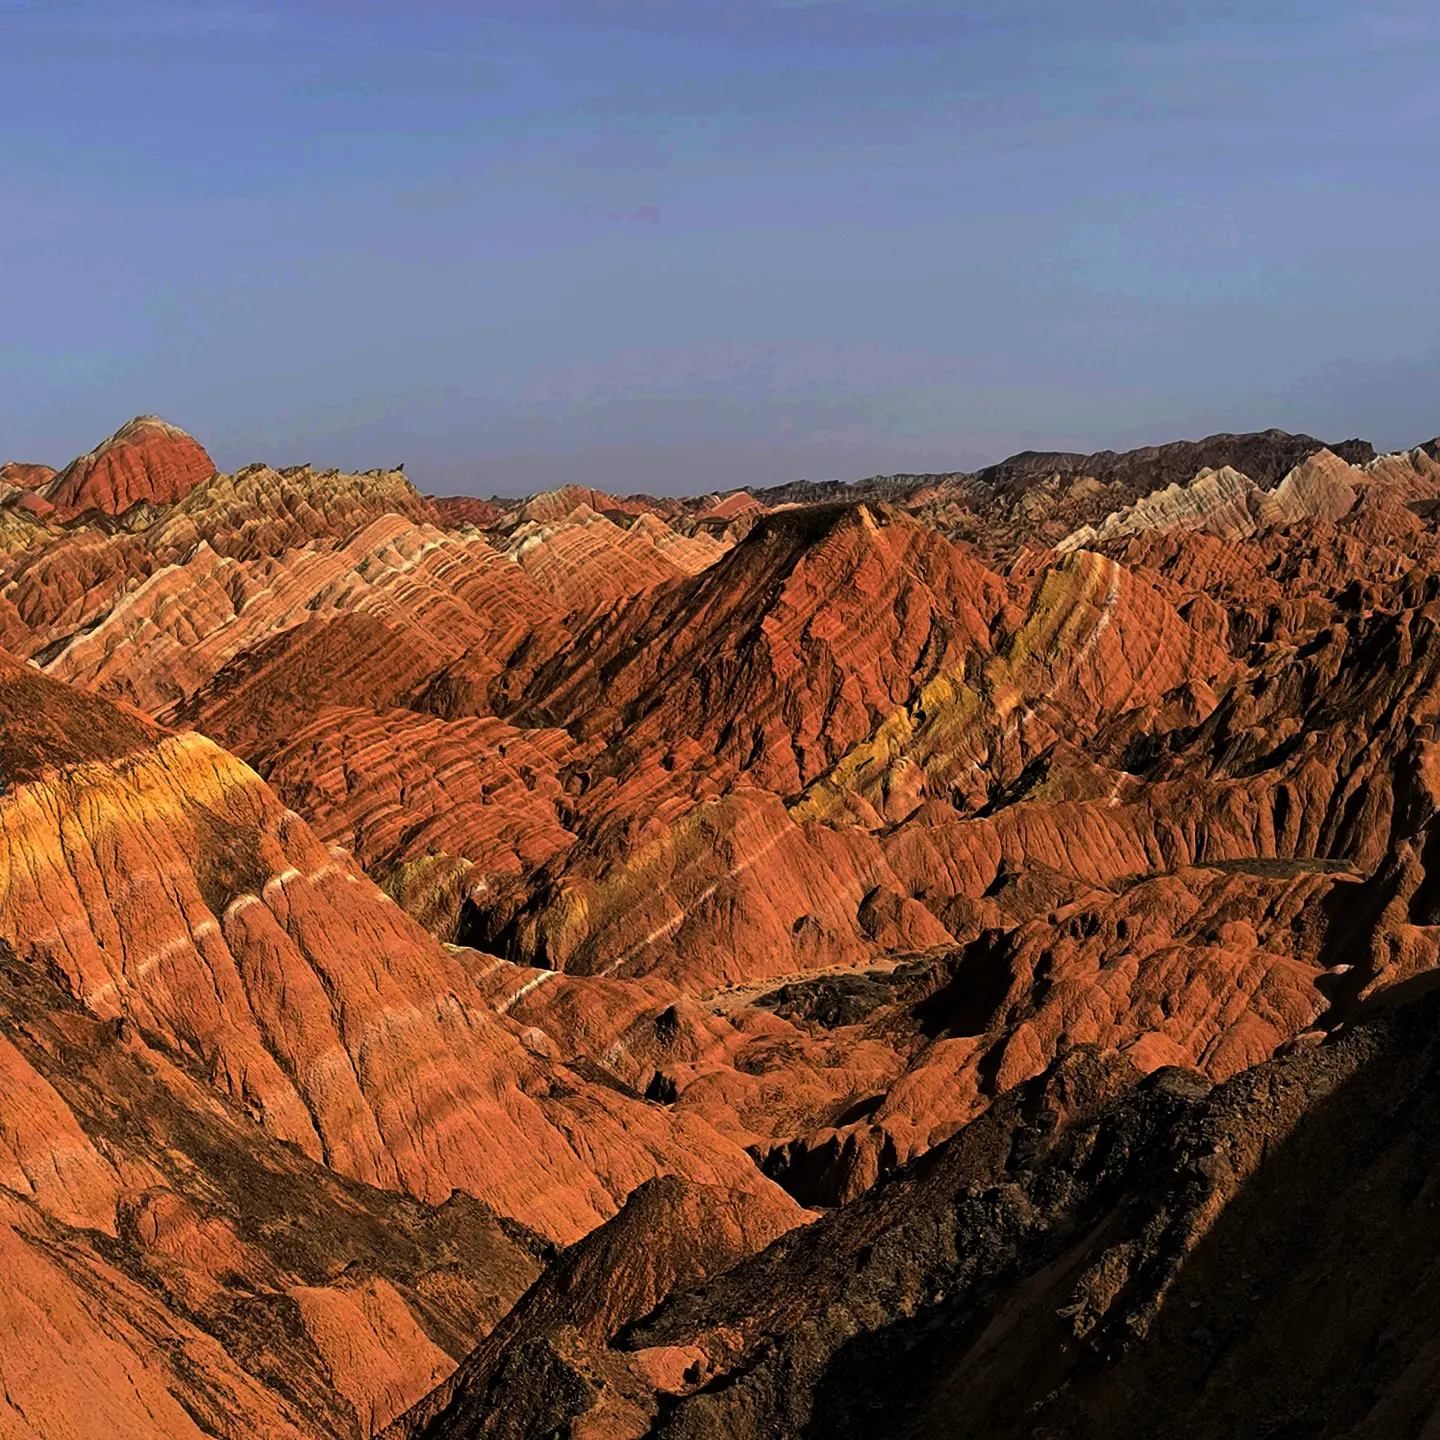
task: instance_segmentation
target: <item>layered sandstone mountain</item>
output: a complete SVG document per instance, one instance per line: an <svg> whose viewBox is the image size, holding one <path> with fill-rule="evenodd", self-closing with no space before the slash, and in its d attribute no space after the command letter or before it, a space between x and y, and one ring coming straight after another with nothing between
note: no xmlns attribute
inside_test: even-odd
<svg viewBox="0 0 1440 1440"><path fill-rule="evenodd" d="M556 1238L572 1239L604 1217L665 1153L664 1168L769 1189L730 1147L699 1121L631 1104L616 1090L569 1084L476 1000L467 956L440 946L362 876L345 851L329 848L245 766L197 733L169 734L131 712L5 660L0 689L5 740L0 759L9 788L0 805L9 868L0 877L0 933L21 961L52 973L100 1019L122 1019L203 1068L213 1085L271 1134L346 1175L439 1203L458 1187ZM506 1150L529 1155L523 1168L507 1159ZM371 958L362 966L352 962L357 945ZM602 1153L606 1130L619 1147Z"/></svg>
<svg viewBox="0 0 1440 1440"><path fill-rule="evenodd" d="M330 850L244 766L202 736L168 734L141 715L0 656L0 1067L0 1179L20 1286L0 1303L7 1434L367 1435L445 1374L533 1276L546 1242L583 1235L647 1178L668 1173L757 1198L791 1225L804 1213L699 1117L669 1113L554 1058L476 991L472 958L440 947L369 883L344 852Z"/></svg>
<svg viewBox="0 0 1440 1440"><path fill-rule="evenodd" d="M213 1091L190 1060L131 1022L101 1019L8 945L0 948L0 1239L6 1274L0 1286L0 1431L13 1436L288 1437L368 1435L443 1378L534 1278L548 1249L543 1241L461 1194L433 1207L350 1181L272 1137Z"/></svg>
<svg viewBox="0 0 1440 1440"><path fill-rule="evenodd" d="M18 490L32 491L41 489L56 476L54 468L41 464L13 461L0 465L0 486L11 487Z"/></svg>
<svg viewBox="0 0 1440 1440"><path fill-rule="evenodd" d="M1271 492L1228 466L1220 470L1203 470L1186 485L1174 484L1108 516L1099 527L1086 525L1054 546L1061 553L1155 530L1200 530L1223 539L1244 539L1267 527L1317 518L1337 521L1354 506L1358 495L1351 480L1364 484L1364 476L1328 449L1321 449L1290 471Z"/></svg>
<svg viewBox="0 0 1440 1440"><path fill-rule="evenodd" d="M79 1384L50 1421L7 1419L23 1435L126 1433L147 1406L157 1434L369 1435L440 1386L395 1433L457 1434L886 1433L831 1392L861 1331L908 1366L910 1324L938 1292L1000 1294L1024 1266L954 1273L952 1210L1057 1164L1023 1212L1058 1242L1169 1156L1203 1086L1232 1086L1296 1047L1328 1056L1368 1010L1440 968L1433 817L1440 802L1440 465L1431 446L1391 456L1270 432L1110 457L1020 457L991 476L899 477L867 487L661 501L572 486L521 502L429 502L403 474L254 466L127 502L0 513L0 889L0 1030L17 1052L0 1095L0 1190L13 1231L74 1303L53 1336L17 1301L6 1333L38 1335L5 1385L27 1417L90 1345L141 1381L115 1410ZM1137 1137L1097 1178L1063 1147L1094 1123ZM886 1290L844 1288L908 1246L924 1255ZM983 1225L970 1233L983 1260L1002 1242ZM959 1367L970 1338L938 1328Z"/></svg>
<svg viewBox="0 0 1440 1440"><path fill-rule="evenodd" d="M76 459L44 487L44 495L59 515L67 518L92 510L117 516L138 504L166 505L182 499L195 485L216 473L213 462L200 444L183 431L152 415L134 418L92 452Z"/></svg>
<svg viewBox="0 0 1440 1440"><path fill-rule="evenodd" d="M1235 649L1258 604L1230 616L1168 560L1079 552L1007 579L908 514L880 504L777 511L698 575L650 582L606 618L563 617L560 598L486 539L432 530L402 476L328 477L303 469L214 482L232 507L304 485L318 542L253 559L220 556L207 541L127 592L124 604L55 651L47 668L205 730L258 766L284 797L440 935L496 951L540 982L513 1003L567 1057L596 1061L639 1092L652 1086L750 1147L806 1201L847 1195L972 1117L996 1090L1043 1067L1069 1031L1226 1075L1308 1025L1321 1007L1317 943L1295 947L1280 920L1383 845L1379 792L1357 813L1343 774L1306 785L1314 821L1293 804L1294 745L1266 787L1288 811L1280 834L1256 787L1176 757L1172 782L1136 773L1132 753L1221 718L1265 665ZM1268 498L1251 536L1342 520L1382 572L1427 532L1384 484L1325 453L1296 469ZM1023 928L1043 956L1057 903L1102 916L1133 889L1135 905L1162 903L1166 949L1117 994L1107 954L1135 948L1127 925L1075 955L1075 998L1035 1010ZM754 1007L789 984L858 967L879 996L866 1043L804 1020L809 1002ZM983 973L992 1010L935 1032L895 1017L888 998ZM617 556L629 533L572 495L551 495L539 508L606 542ZM644 1032L680 1000L702 1001L690 1055L666 1054ZM1228 1011L1184 1003L1240 956L1252 969ZM125 541L168 556L177 528L210 513L194 499ZM1299 853L1310 867L1301 878L1195 869ZM1249 567L1232 547L1226 562L1254 592L1283 593L1260 549ZM555 969L632 988L580 998L548 978ZM323 527L365 519L357 500L396 508L336 544ZM1349 829L1318 850L1309 830L1343 802ZM1110 526L1108 547L1178 528ZM578 1032L550 1011L562 1000L586 1019ZM929 978L889 985L897 961ZM1314 657L1328 675L1341 654L1333 643ZM990 958L955 962L974 943ZM1171 1009L1157 1029L1151 996Z"/></svg>
<svg viewBox="0 0 1440 1440"><path fill-rule="evenodd" d="M616 520L648 514L660 517L676 516L686 508L685 502L674 498L662 498L644 494L634 494L623 497L574 483L527 497L515 505L515 517L518 521L543 523L559 521L585 508Z"/></svg>
<svg viewBox="0 0 1440 1440"><path fill-rule="evenodd" d="M804 481L752 492L765 505L878 499L910 509L953 538L963 539L1005 566L1027 551L1045 550L1082 526L1101 524L1111 513L1171 487L1186 487L1203 471L1233 469L1264 491L1274 487L1295 467L1326 447L1346 463L1361 467L1377 459L1372 445L1356 439L1328 445L1313 437L1274 429L1263 432L1213 435L1199 441L1183 441L1118 453L1023 452L974 473L881 475L850 483Z"/></svg>
<svg viewBox="0 0 1440 1440"><path fill-rule="evenodd" d="M483 530L496 527L504 521L504 511L499 504L472 496L461 495L455 496L431 497L431 507L444 524L451 528L467 525Z"/></svg>

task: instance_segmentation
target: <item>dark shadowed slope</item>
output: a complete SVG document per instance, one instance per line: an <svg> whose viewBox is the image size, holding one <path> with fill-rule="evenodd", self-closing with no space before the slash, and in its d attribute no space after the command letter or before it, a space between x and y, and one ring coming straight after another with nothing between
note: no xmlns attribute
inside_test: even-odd
<svg viewBox="0 0 1440 1440"><path fill-rule="evenodd" d="M1357 1027L1331 1044L1261 1064L1214 1090L1188 1071L1159 1070L1132 1091L1113 1057L1080 1049L892 1181L610 1336L607 1364L552 1346L548 1374L511 1368L480 1411L451 1405L456 1418L394 1431L426 1440L498 1435L651 1436L679 1440L880 1437L1073 1440L1328 1437L1374 1440L1425 1433L1440 1403L1435 1331L1440 1312L1440 996L1433 993Z"/></svg>

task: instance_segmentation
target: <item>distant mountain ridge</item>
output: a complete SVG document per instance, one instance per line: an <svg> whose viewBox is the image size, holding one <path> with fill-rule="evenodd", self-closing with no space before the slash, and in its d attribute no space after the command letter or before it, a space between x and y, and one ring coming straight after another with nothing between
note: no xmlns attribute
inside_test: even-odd
<svg viewBox="0 0 1440 1440"><path fill-rule="evenodd" d="M854 481L794 481L770 487L743 487L751 494L769 504L804 503L869 495L896 495L935 485L959 485L968 481L991 490L1016 490L1054 474L1066 478L1088 476L1107 484L1116 480L1147 489L1158 489L1172 483L1186 481L1201 469L1229 467L1243 472L1263 488L1269 488L1304 459L1322 449L1329 449L1352 465L1364 465L1377 455L1370 442L1357 438L1335 443L1274 428L1263 431L1236 434L1218 433L1197 441L1181 441L1118 452L1107 450L1092 453L1023 451L979 470L878 475Z"/></svg>

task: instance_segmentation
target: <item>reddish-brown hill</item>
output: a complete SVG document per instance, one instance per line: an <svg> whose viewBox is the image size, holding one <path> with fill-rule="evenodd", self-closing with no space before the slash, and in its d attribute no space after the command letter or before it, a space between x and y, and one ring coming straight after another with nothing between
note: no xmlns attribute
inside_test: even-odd
<svg viewBox="0 0 1440 1440"><path fill-rule="evenodd" d="M431 498L431 506L446 526L455 527L466 524L482 529L489 529L501 523L505 513L497 504L472 496L462 495Z"/></svg>
<svg viewBox="0 0 1440 1440"><path fill-rule="evenodd" d="M45 487L45 496L60 515L70 517L92 510L117 516L138 504L167 505L184 497L195 485L216 473L213 462L200 444L183 431L154 416L140 416L126 424L94 451L73 461Z"/></svg>
<svg viewBox="0 0 1440 1440"><path fill-rule="evenodd" d="M1119 1195L1164 1226L1225 1214L1231 1192L1177 1210L1145 1177L1184 1149L1201 1087L1273 1084L1320 1098L1352 1027L1440 970L1434 820L1440 797L1440 465L1431 446L1387 457L1272 432L1106 457L1019 457L1004 475L889 482L818 505L772 496L625 501L581 485L487 508L425 500L401 472L251 468L127 495L161 429L86 458L0 511L0 943L0 1200L24 1294L0 1287L0 1363L17 1435L368 1435L438 1387L397 1434L866 1434L892 1356L915 1402L893 1433L938 1434L966 1385L985 1416L1072 1363L1025 1308L1072 1259L1089 1276L1080 1313L1155 1309L1150 1220L1118 1241L1143 1274L1092 1233ZM1220 1109L1261 1150L1291 1122ZM983 1334L992 1322L1029 1336L1003 1364ZM1090 1434L1131 1414L1102 1386ZM61 1298L47 1319L24 1297L48 1286ZM88 1350L97 1380L68 1380Z"/></svg>
<svg viewBox="0 0 1440 1440"><path fill-rule="evenodd" d="M13 461L0 465L0 485L11 486L26 490L38 490L54 479L56 472L53 468L40 464Z"/></svg>
<svg viewBox="0 0 1440 1440"><path fill-rule="evenodd" d="M475 959L440 947L237 761L198 734L171 735L141 715L0 656L0 1030L0 1166L7 1252L25 1279L0 1299L8 1413L47 1415L38 1434L349 1435L381 1425L442 1376L525 1285L540 1249L516 1225L565 1241L585 1234L646 1178L668 1173L763 1198L769 1213L803 1219L801 1210L700 1117L672 1113L553 1055L477 991Z"/></svg>

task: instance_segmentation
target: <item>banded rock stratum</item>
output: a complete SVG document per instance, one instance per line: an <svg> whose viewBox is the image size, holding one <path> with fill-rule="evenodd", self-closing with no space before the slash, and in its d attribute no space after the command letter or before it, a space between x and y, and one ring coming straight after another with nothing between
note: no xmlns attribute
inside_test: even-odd
<svg viewBox="0 0 1440 1440"><path fill-rule="evenodd" d="M197 440L144 416L63 469L14 461L0 472L0 1435L42 1440L136 1437L806 1436L1401 1435L1435 1413L1428 1202L1432 981L1440 971L1440 445L1391 454L1274 431L1101 456L1019 456L987 471L684 497L615 496L581 484L518 500L424 496L402 472L256 466L221 475Z"/></svg>

